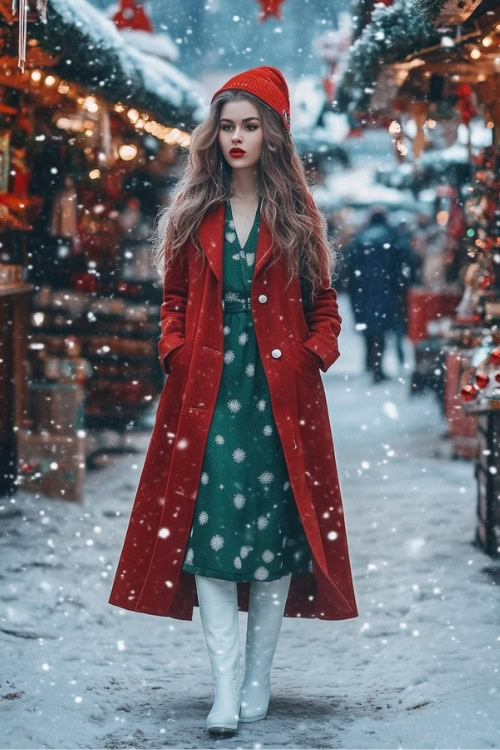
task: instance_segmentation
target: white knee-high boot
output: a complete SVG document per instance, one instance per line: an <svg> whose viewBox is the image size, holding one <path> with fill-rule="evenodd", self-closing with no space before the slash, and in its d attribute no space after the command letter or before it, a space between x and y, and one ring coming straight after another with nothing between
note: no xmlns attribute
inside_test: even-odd
<svg viewBox="0 0 500 750"><path fill-rule="evenodd" d="M195 575L201 621L211 664L215 687L215 699L211 710L208 715L206 726L210 734L230 736L237 730L240 704L239 691L239 671L240 645L236 582Z"/></svg>
<svg viewBox="0 0 500 750"><path fill-rule="evenodd" d="M252 581L250 585L247 625L245 674L240 693L241 699L240 721L245 722L257 721L266 717L270 698L270 675L272 663L277 644L291 580L291 573L275 581Z"/></svg>

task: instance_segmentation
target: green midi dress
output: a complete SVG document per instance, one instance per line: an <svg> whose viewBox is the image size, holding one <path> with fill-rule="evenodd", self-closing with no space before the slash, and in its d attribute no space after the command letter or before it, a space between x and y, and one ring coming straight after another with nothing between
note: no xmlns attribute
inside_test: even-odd
<svg viewBox="0 0 500 750"><path fill-rule="evenodd" d="M260 221L260 201L246 245L241 249L235 229L230 204L227 200L224 233L223 286L224 362L220 385L208 436L189 540L182 568L189 573L234 581L275 580L287 574L312 572L311 552L295 502L279 435L274 421L267 380L259 354L250 305L250 292L253 275Z"/></svg>

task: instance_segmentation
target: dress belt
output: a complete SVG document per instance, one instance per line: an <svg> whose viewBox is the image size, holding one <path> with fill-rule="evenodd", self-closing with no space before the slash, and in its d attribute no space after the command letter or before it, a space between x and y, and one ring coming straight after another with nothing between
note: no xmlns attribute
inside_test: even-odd
<svg viewBox="0 0 500 750"><path fill-rule="evenodd" d="M247 297L239 300L233 300L229 301L225 300L222 300L223 313L251 312L251 297Z"/></svg>

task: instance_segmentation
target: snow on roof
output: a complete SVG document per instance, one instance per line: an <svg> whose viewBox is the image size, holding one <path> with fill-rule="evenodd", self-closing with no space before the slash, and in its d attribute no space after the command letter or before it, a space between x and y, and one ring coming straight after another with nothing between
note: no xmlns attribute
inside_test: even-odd
<svg viewBox="0 0 500 750"><path fill-rule="evenodd" d="M141 51L129 44L126 37L118 30L113 22L86 0L48 0L46 23L42 19L30 27L34 37L39 39L41 46L53 54L62 57L54 67L62 76L81 84L110 101L120 101L150 111L167 124L180 124L187 128L196 124L203 118L206 108L199 85L168 62Z"/></svg>

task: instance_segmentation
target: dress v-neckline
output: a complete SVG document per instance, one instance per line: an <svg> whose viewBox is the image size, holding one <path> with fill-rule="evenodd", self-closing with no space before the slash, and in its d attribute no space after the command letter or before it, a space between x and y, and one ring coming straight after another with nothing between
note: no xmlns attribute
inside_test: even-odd
<svg viewBox="0 0 500 750"><path fill-rule="evenodd" d="M230 217L230 221L232 221L234 226L234 231L238 244L240 251L244 252L248 244L258 219L260 211L261 198L259 196L258 203L253 222L248 235L244 244L244 246L242 246L237 233L233 215L231 203L229 199L227 199L227 203L229 207Z"/></svg>

